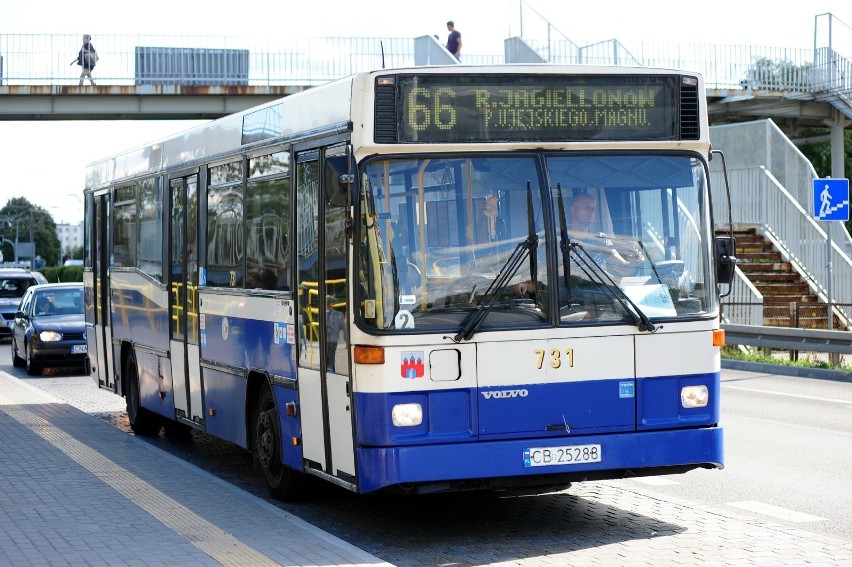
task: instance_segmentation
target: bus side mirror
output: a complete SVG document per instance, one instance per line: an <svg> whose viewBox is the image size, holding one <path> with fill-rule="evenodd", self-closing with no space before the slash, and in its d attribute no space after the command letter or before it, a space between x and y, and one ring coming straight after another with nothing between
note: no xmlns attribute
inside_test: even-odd
<svg viewBox="0 0 852 567"><path fill-rule="evenodd" d="M736 263L735 251L736 243L736 239L732 236L717 236L715 240L716 270L719 284L724 284L731 285L734 275Z"/></svg>
<svg viewBox="0 0 852 567"><path fill-rule="evenodd" d="M350 194L351 188L354 182L354 175L350 174L349 159L345 156L328 156L325 161L325 170L324 174L325 188L325 196L328 204L335 207L347 207L350 203Z"/></svg>

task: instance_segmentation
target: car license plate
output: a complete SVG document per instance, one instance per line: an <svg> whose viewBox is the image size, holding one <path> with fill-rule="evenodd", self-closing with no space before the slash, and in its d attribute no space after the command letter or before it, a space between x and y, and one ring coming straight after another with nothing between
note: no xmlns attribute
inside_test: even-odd
<svg viewBox="0 0 852 567"><path fill-rule="evenodd" d="M76 354L83 353L87 353L87 345L83 344L81 345L73 345L72 348L72 353Z"/></svg>
<svg viewBox="0 0 852 567"><path fill-rule="evenodd" d="M600 444L592 444L588 445L561 446L551 447L544 447L523 449L523 461L525 467L531 467L578 464L598 462L602 462L602 453Z"/></svg>

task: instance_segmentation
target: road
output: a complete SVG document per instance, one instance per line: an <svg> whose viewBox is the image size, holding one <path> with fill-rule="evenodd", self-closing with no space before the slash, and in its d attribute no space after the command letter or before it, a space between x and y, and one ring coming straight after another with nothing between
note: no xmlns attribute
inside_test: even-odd
<svg viewBox="0 0 852 567"><path fill-rule="evenodd" d="M852 384L728 371L723 375L723 423L726 428L726 468L722 471L696 470L684 475L576 484L564 492L532 496L512 494L459 494L424 497L356 496L328 485L309 502L292 504L274 503L301 518L395 565L493 565L624 564L628 555L632 564L694 563L700 557L735 562L739 556L752 565L769 556L771 565L813 560L825 565L852 563L852 491L848 490L852 461L852 426L848 417L852 402ZM264 499L265 491L245 451L202 434L172 439L163 433L145 441L172 453ZM122 399L96 388L90 379L76 371L50 371L43 377L30 377L11 366L8 343L0 341L0 370L48 391L75 406L129 432Z"/></svg>
<svg viewBox="0 0 852 567"><path fill-rule="evenodd" d="M723 374L722 397L722 422L725 429L725 469L721 471L696 470L684 475L646 479L645 483L658 491L707 504L722 504L754 512L790 526L796 526L827 535L848 538L852 530L852 393L852 383L725 370ZM641 479L626 481L635 484Z"/></svg>

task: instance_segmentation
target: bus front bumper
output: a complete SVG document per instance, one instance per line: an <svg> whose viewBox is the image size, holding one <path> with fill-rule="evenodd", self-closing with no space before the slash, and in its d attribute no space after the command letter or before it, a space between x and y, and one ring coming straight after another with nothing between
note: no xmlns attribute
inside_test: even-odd
<svg viewBox="0 0 852 567"><path fill-rule="evenodd" d="M720 426L705 428L650 431L564 437L534 438L416 446L361 448L357 452L359 492L366 493L398 485L412 487L422 484L446 485L451 491L455 480L458 487L466 481L493 480L516 481L520 484L531 485L540 480L542 485L585 480L598 480L657 474L685 472L695 468L723 468L723 430ZM493 482L483 482L483 486L500 484ZM583 459L600 459L591 463Z"/></svg>

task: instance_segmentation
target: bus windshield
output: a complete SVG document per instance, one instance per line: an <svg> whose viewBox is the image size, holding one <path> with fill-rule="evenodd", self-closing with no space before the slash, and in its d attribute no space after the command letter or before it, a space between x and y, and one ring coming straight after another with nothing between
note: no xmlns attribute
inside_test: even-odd
<svg viewBox="0 0 852 567"><path fill-rule="evenodd" d="M466 157L414 157L372 160L362 168L359 205L357 296L364 325L377 329L453 331L468 326L472 318L481 317L477 329L527 328L550 325L610 324L709 315L716 309L715 290L707 290L711 239L704 163L692 156L652 155L556 154Z"/></svg>

